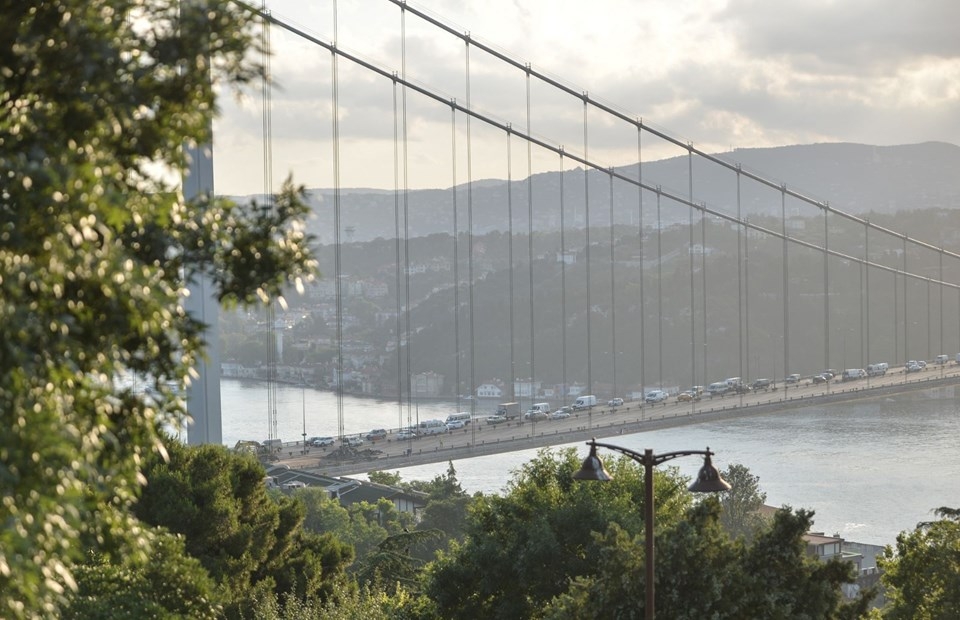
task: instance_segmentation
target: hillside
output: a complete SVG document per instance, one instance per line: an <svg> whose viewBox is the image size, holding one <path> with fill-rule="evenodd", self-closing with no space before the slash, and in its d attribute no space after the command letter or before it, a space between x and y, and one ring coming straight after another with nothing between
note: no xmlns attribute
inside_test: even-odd
<svg viewBox="0 0 960 620"><path fill-rule="evenodd" d="M789 146L757 149L742 149L714 155L723 161L740 164L743 169L853 214L890 213L924 209L951 208L960 201L960 146L937 142L885 147L844 143ZM346 240L362 241L395 237L395 197L392 191L344 188L341 192L341 216ZM407 198L410 237L453 231L452 189L411 190ZM728 169L694 158L693 173L693 199L732 215L736 212L735 176ZM476 234L507 230L507 181L487 179L473 183L473 229ZM532 176L535 231L559 230L560 172L547 172ZM644 163L644 182L686 198L689 189L687 156ZM565 227L582 228L585 220L583 170L564 172ZM779 195L773 190L744 182L740 203L744 216L779 214ZM332 190L312 189L309 196L317 214L309 226L323 243L333 242ZM609 178L606 174L590 171L591 225L602 226L609 222ZM636 223L638 202L636 187L620 182L614 183L614 221L619 224ZM527 231L527 181L514 180L511 195L515 229ZM466 232L468 198L466 185L457 187L458 230ZM662 215L664 224L684 222L688 214L688 207L666 204ZM655 197L646 191L644 223L650 225ZM618 169L625 177L636 178L636 165Z"/></svg>

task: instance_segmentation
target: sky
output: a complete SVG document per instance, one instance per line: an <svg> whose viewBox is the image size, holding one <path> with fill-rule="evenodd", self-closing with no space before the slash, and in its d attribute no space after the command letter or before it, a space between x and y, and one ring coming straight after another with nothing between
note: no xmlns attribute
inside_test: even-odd
<svg viewBox="0 0 960 620"><path fill-rule="evenodd" d="M670 0L409 0L407 4L584 94L702 151L716 153L745 148L833 142L891 145L938 141L960 144L960 3L955 0L804 0L699 0L684 3ZM391 81L342 58L336 64L336 90L330 52L282 30L270 30L270 69L276 86L270 91L269 158L265 157L263 98L259 85L239 99L225 94L214 142L216 191L227 194L259 193L290 175L307 187L438 188L485 178L524 178L528 173L558 168L559 156L534 147L528 168L526 144L483 122L451 111L451 106L393 86ZM582 98L560 93L537 80L527 82L525 74L442 32L408 12L402 22L397 4L388 0L337 0L335 33L333 0L270 0L266 5L274 16L325 42L336 40L338 47L440 95L524 132L527 128L538 138L605 167L638 161L636 127L584 106ZM686 153L671 143L644 137L640 157L645 162ZM338 140L333 141L335 109Z"/></svg>

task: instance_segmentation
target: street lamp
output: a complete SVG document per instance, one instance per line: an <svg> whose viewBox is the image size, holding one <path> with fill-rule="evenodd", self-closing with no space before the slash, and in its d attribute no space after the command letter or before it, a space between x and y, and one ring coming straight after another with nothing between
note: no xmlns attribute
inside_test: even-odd
<svg viewBox="0 0 960 620"><path fill-rule="evenodd" d="M652 620L654 615L654 499L653 468L657 465L679 457L693 455L704 455L704 464L698 473L697 480L688 487L691 492L716 492L728 490L732 487L722 477L711 461L712 452L708 448L704 451L678 451L655 454L650 448L641 453L615 445L599 443L592 439L586 443L591 446L590 451L581 468L572 478L579 480L589 480L608 481L613 478L605 469L597 453L597 447L604 447L624 454L644 467L645 500L644 505L646 595L645 606L645 620Z"/></svg>

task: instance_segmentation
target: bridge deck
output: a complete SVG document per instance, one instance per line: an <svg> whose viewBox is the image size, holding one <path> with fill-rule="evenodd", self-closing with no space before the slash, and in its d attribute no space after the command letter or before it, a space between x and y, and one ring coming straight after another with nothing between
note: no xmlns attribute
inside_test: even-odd
<svg viewBox="0 0 960 620"><path fill-rule="evenodd" d="M911 376L896 369L884 376L847 383L791 386L773 391L704 399L695 403L678 403L672 399L664 404L646 405L631 403L616 408L596 407L589 412L580 412L567 419L536 422L513 421L494 426L476 423L469 427L444 434L409 440L386 440L374 443L368 442L351 458L332 454L330 449L308 448L305 455L300 445L285 447L280 463L292 468L330 476L351 475L543 447L659 429L785 411L801 407L833 404L927 389L954 386L960 383L960 364L929 369Z"/></svg>

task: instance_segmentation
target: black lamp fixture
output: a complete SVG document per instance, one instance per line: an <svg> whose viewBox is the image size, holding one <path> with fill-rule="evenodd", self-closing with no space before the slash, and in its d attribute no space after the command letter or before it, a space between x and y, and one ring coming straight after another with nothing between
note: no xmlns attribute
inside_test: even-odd
<svg viewBox="0 0 960 620"><path fill-rule="evenodd" d="M732 486L724 480L712 462L711 457L714 453L708 448L704 451L678 451L656 454L649 448L642 453L615 445L599 443L592 439L586 443L590 446L590 452L573 478L579 480L610 481L613 477L606 470L597 453L597 448L602 447L619 452L644 466L645 500L644 505L646 589L645 616L646 620L653 620L655 611L654 606L654 514L653 471L655 466L681 456L704 455L704 464L700 470L696 480L689 487L690 492L717 492L729 490Z"/></svg>

